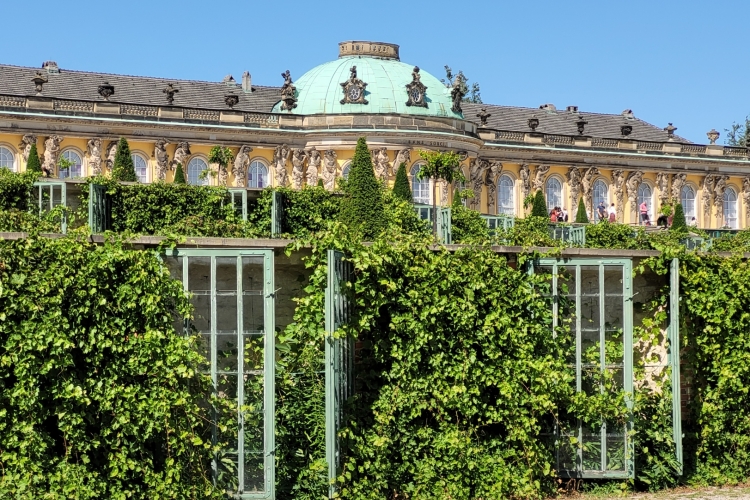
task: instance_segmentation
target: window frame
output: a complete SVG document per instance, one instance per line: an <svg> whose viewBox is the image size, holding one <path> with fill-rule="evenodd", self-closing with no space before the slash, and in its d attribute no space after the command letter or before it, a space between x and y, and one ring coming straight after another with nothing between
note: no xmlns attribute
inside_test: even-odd
<svg viewBox="0 0 750 500"><path fill-rule="evenodd" d="M691 184L687 183L682 186L680 193L680 202L682 205L686 221L690 226L691 217L695 217L696 223L698 220L698 212L697 199L698 201L697 193L698 191L696 187ZM687 207L685 193L686 190L690 190L692 193L692 211L689 211Z"/></svg>
<svg viewBox="0 0 750 500"><path fill-rule="evenodd" d="M432 180L428 178L420 179L417 178L417 174L425 162L421 161L416 161L411 167L409 173L410 183L412 191L413 203L431 205L432 203ZM417 183L420 187L420 194L423 190L423 186L426 190L426 198L417 196Z"/></svg>
<svg viewBox="0 0 750 500"><path fill-rule="evenodd" d="M739 229L739 216L738 199L739 201L738 190L730 185L726 187L722 196L722 202L724 225L725 226L731 229ZM730 207L732 210L733 216L731 220L735 222L731 223L728 215ZM726 196L731 192L734 198L733 200L728 200Z"/></svg>
<svg viewBox="0 0 750 500"><path fill-rule="evenodd" d="M643 221L641 216L640 207L642 202L641 191L644 187L648 188L650 195L647 203L649 222L650 220L651 225L655 225L654 216L654 187L650 182L642 181L638 187L637 198L637 204L636 211L638 219L638 225L643 225Z"/></svg>
<svg viewBox="0 0 750 500"><path fill-rule="evenodd" d="M0 168L6 168L13 172L18 172L18 158L19 156L17 151L9 145L4 143L0 143L0 162L2 162L2 150L6 150L10 156L11 163L10 167L4 166L0 163Z"/></svg>
<svg viewBox="0 0 750 500"><path fill-rule="evenodd" d="M134 169L139 182L144 183L150 183L150 168L148 156L144 153L140 151L131 151L131 157L133 161ZM145 169L145 177L142 181L138 175L138 168L136 165L136 158L139 158L144 161Z"/></svg>
<svg viewBox="0 0 750 500"><path fill-rule="evenodd" d="M497 194L496 213L499 215L506 215L512 217L516 215L515 197L515 178L510 173L504 172L499 177L497 183ZM503 187L502 185L503 179L507 179L510 183L509 188L509 206L501 209L503 197L502 195L503 191Z"/></svg>
<svg viewBox="0 0 750 500"><path fill-rule="evenodd" d="M246 184L248 188L262 189L266 188L270 186L270 166L263 157L256 157L251 159L247 169L247 173ZM264 185L260 186L254 185L256 186L251 185L251 178L256 168L256 164L260 164L265 170ZM258 184L257 182L254 184Z"/></svg>
<svg viewBox="0 0 750 500"><path fill-rule="evenodd" d="M604 178L600 177L595 179L592 185L592 209L598 221L598 217L597 210L599 205L599 201L603 201L605 206L605 218L609 217L608 216L608 209L610 205L609 192L609 185ZM604 198L597 198L597 187L604 185Z"/></svg>
<svg viewBox="0 0 750 500"><path fill-rule="evenodd" d="M211 180L209 175L201 182L200 176L200 172L198 174L198 183L192 183L190 180L190 165L195 161L201 160L205 164L206 168L200 171L207 170L210 170L208 159L202 155L194 155L186 162L185 171L186 183L190 185L199 186L207 186L211 185Z"/></svg>
<svg viewBox="0 0 750 500"><path fill-rule="evenodd" d="M548 214L554 207L564 208L564 203L565 197L564 188L565 184L563 179L559 176L554 174L547 177L544 182L544 192L547 209ZM555 181L559 184L559 199L553 203L550 202L549 187L551 182Z"/></svg>
<svg viewBox="0 0 750 500"><path fill-rule="evenodd" d="M67 174L64 176L61 174L64 172L59 169L58 165L55 165L55 170L56 168L58 178L62 180L67 180L80 179L86 177L87 171L86 163L84 159L85 157L82 152L76 148L72 147L67 147L59 153L58 159L63 157L67 154L74 153L79 159L81 163L77 164L80 168L80 175L75 177L71 175L69 175L72 167L63 171Z"/></svg>

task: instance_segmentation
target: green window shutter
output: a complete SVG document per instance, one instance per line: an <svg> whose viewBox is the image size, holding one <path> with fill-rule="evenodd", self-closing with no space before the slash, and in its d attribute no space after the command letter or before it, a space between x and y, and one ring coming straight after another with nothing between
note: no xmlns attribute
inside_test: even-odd
<svg viewBox="0 0 750 500"><path fill-rule="evenodd" d="M680 344L679 321L679 259L675 258L671 261L670 270L669 337L669 362L671 369L673 436L675 444L676 460L679 464L679 474L682 475L683 465L682 433L681 418L681 390L680 367Z"/></svg>

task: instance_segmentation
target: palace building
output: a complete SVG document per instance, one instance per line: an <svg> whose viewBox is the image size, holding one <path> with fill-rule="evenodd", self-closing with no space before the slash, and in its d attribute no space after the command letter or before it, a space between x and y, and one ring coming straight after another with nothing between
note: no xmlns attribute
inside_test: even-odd
<svg viewBox="0 0 750 500"><path fill-rule="evenodd" d="M340 42L338 58L308 70L295 80L289 70L282 73L280 87L254 85L247 71L238 81L229 74L219 83L72 71L49 60L39 67L0 66L0 167L23 172L31 145L36 143L45 170L51 176L69 180L108 172L119 137L128 139L140 182L172 181L176 165L182 163L188 182L255 188L283 185L298 189L322 180L327 189L334 189L337 177L346 177L357 139L364 136L372 149L376 175L391 183L400 164L406 162L416 203L433 203L430 181L415 178L420 166L419 150L452 150L460 153L467 181L465 187L475 194L467 200L471 207L485 214L524 215L524 198L541 188L550 207L559 206L574 214L579 198L583 198L590 214L600 202L615 204L619 222L639 224L639 207L644 201L652 221L664 203L681 201L687 218L703 228L744 228L750 226L750 160L747 149L717 145L718 131L707 132L709 144L695 144L679 136L671 123L664 127L647 124L628 109L617 115L581 111L577 106L557 107L551 104L528 108L463 102L465 88L460 81L444 83L412 62L401 62L398 45L361 41ZM227 169L209 163L208 154L213 145L230 147L236 157ZM455 187L439 182L437 204L449 204ZM59 158L70 160L72 166L59 172Z"/></svg>

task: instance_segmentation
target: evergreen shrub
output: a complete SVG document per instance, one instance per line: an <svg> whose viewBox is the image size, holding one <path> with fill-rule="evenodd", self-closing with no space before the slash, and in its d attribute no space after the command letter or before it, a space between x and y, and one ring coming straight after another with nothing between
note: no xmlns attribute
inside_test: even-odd
<svg viewBox="0 0 750 500"><path fill-rule="evenodd" d="M183 185L187 184L185 176L182 165L181 163L177 163L175 174L173 182L175 184L183 184Z"/></svg>
<svg viewBox="0 0 750 500"><path fill-rule="evenodd" d="M360 138L357 143L348 178L345 187L340 217L342 222L359 231L365 240L372 240L385 229L386 219L384 212L383 189L382 185L375 176L371 156L365 138Z"/></svg>
<svg viewBox="0 0 750 500"><path fill-rule="evenodd" d="M399 166L396 175L393 190L393 195L409 202L413 202L413 196L406 170L406 164L402 162Z"/></svg>
<svg viewBox="0 0 750 500"><path fill-rule="evenodd" d="M584 202L582 198L579 199L575 221L577 223L589 223L588 217Z"/></svg>
<svg viewBox="0 0 750 500"><path fill-rule="evenodd" d="M134 182L138 181L128 142L124 137L121 137L117 145L116 153L112 169L111 176L113 180L117 181Z"/></svg>
<svg viewBox="0 0 750 500"><path fill-rule="evenodd" d="M38 178L42 173L41 162L39 157L36 143L31 145L29 156L26 167L26 171L35 173Z"/></svg>
<svg viewBox="0 0 750 500"><path fill-rule="evenodd" d="M688 234L688 229L684 213L683 207L681 203L676 204L672 223L671 230L676 233L684 234Z"/></svg>
<svg viewBox="0 0 750 500"><path fill-rule="evenodd" d="M535 217L540 217L549 218L549 214L547 208L546 201L542 190L537 190L534 199L532 206L532 211L531 215Z"/></svg>

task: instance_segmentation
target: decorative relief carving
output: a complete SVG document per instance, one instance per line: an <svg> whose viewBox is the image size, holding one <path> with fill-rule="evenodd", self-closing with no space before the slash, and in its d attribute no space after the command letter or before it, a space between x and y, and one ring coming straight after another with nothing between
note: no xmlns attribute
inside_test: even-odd
<svg viewBox="0 0 750 500"><path fill-rule="evenodd" d="M406 103L407 106L428 107L426 100L426 93L427 87L421 83L420 70L419 66L415 66L412 73L412 82L406 85L408 99Z"/></svg>
<svg viewBox="0 0 750 500"><path fill-rule="evenodd" d="M490 113L488 113L485 107L482 107L480 111L476 116L480 119L480 125L482 126L486 126L488 118L492 116Z"/></svg>
<svg viewBox="0 0 750 500"><path fill-rule="evenodd" d="M154 156L156 160L156 166L157 180L164 181L166 177L166 173L169 164L169 160L166 148L168 144L165 139L160 139L156 141L154 151Z"/></svg>
<svg viewBox="0 0 750 500"><path fill-rule="evenodd" d="M682 189L686 182L687 174L683 173L678 173L673 176L672 181L671 197L679 203L681 200L681 195Z"/></svg>
<svg viewBox="0 0 750 500"><path fill-rule="evenodd" d="M526 164L522 164L519 171L519 175L521 179L521 185L523 194L523 198L526 199L530 193L531 186L530 179L530 167Z"/></svg>
<svg viewBox="0 0 750 500"><path fill-rule="evenodd" d="M462 114L462 110L461 103L463 99L467 92L467 88L463 74L459 72L454 81L451 91L452 106L451 109L454 113Z"/></svg>
<svg viewBox="0 0 750 500"><path fill-rule="evenodd" d="M100 138L93 138L88 140L87 145L87 150L88 164L91 168L93 175L100 175L102 172L101 166L102 162L101 152L102 154L102 142Z"/></svg>
<svg viewBox="0 0 750 500"><path fill-rule="evenodd" d="M225 104L231 109L233 109L233 107L239 103L239 96L230 93L230 94L225 95L224 100Z"/></svg>
<svg viewBox="0 0 750 500"><path fill-rule="evenodd" d="M290 71L287 70L280 75L284 78L284 83L281 89L281 99L282 103L281 110L286 110L290 112L297 107L296 88L292 82Z"/></svg>
<svg viewBox="0 0 750 500"><path fill-rule="evenodd" d="M103 97L107 102L111 96L115 94L115 90L114 86L105 81L103 84L98 87L98 91L99 95Z"/></svg>
<svg viewBox="0 0 750 500"><path fill-rule="evenodd" d="M335 189L335 184L337 169L337 155L336 151L329 149L324 152L324 167L322 171L322 178L325 189L331 192Z"/></svg>
<svg viewBox="0 0 750 500"><path fill-rule="evenodd" d="M365 105L369 102L365 99L365 91L367 83L357 77L357 70L356 65L350 68L350 78L346 81L340 84L344 93L344 97L340 102L340 104L361 104Z"/></svg>
<svg viewBox="0 0 750 500"><path fill-rule="evenodd" d="M503 168L502 162L496 161L491 161L489 170L486 176L486 183L488 191L488 213L493 214L497 213L497 182Z"/></svg>
<svg viewBox="0 0 750 500"><path fill-rule="evenodd" d="M411 158L410 154L411 152L411 148L405 148L400 150L397 154L392 167L392 172L395 176L395 171L400 167L401 163L405 163L407 166L411 162Z"/></svg>
<svg viewBox="0 0 750 500"><path fill-rule="evenodd" d="M595 167L591 167L586 169L582 177L581 184L584 203L587 213L593 213L593 206L592 191L594 176L599 174L599 169Z"/></svg>
<svg viewBox="0 0 750 500"><path fill-rule="evenodd" d="M35 85L35 89L37 96L43 92L43 84L48 83L48 77L41 72L36 70L35 76L31 80Z"/></svg>
<svg viewBox="0 0 750 500"><path fill-rule="evenodd" d="M746 216L747 220L750 220L750 177L745 177L742 182L743 188L742 196L744 201L746 212Z"/></svg>
<svg viewBox="0 0 750 500"><path fill-rule="evenodd" d="M724 226L724 208L723 197L727 186L727 182L729 179L729 175L720 176L716 175L714 183L714 196L713 201L716 212L717 227L720 227Z"/></svg>
<svg viewBox="0 0 750 500"><path fill-rule="evenodd" d="M285 187L288 182L288 177L286 168L290 153L289 147L285 144L284 144L275 148L273 157L276 182L276 186Z"/></svg>
<svg viewBox="0 0 750 500"><path fill-rule="evenodd" d="M656 177L656 183L659 190L659 199L661 206L667 203L669 196L669 174L665 173L659 172Z"/></svg>
<svg viewBox="0 0 750 500"><path fill-rule="evenodd" d="M235 158L233 165L232 172L234 179L233 183L235 187L246 187L247 169L250 163L250 157L249 155L254 149L248 145L242 145L239 149L237 156Z"/></svg>
<svg viewBox="0 0 750 500"><path fill-rule="evenodd" d="M185 161L191 154L189 143L186 141L182 141L177 144L171 165L173 169L175 168L178 163L183 166L183 170L186 176L187 176L186 168L187 166Z"/></svg>
<svg viewBox="0 0 750 500"><path fill-rule="evenodd" d="M118 141L110 141L106 149L106 164L107 168L111 171L113 167L116 155Z"/></svg>
<svg viewBox="0 0 750 500"><path fill-rule="evenodd" d="M571 211L577 209L579 199L581 190L581 182L582 176L581 169L577 167L570 167L566 175L566 180L567 180L570 193L571 205Z"/></svg>
<svg viewBox="0 0 750 500"><path fill-rule="evenodd" d="M375 175L379 180L383 181L387 180L390 168L389 157L388 159L387 148L383 147L372 151Z"/></svg>
<svg viewBox="0 0 750 500"><path fill-rule="evenodd" d="M302 188L304 180L304 165L307 155L304 149L300 148L295 148L292 152L292 162L293 166L292 173L292 185L293 189L298 190Z"/></svg>
<svg viewBox="0 0 750 500"><path fill-rule="evenodd" d="M44 145L45 145L44 158L42 166L42 172L45 177L50 177L54 174L56 167L60 150L60 144L63 140L63 137L56 135L52 135L45 140Z"/></svg>
<svg viewBox="0 0 750 500"><path fill-rule="evenodd" d="M34 134L25 134L22 139L19 145L20 150L21 150L24 163L25 165L28 161L28 159L32 145L37 144L37 136Z"/></svg>
<svg viewBox="0 0 750 500"><path fill-rule="evenodd" d="M712 173L704 177L702 185L702 191L701 196L704 215L705 223L709 224L710 213L711 211L712 199L715 177Z"/></svg>
<svg viewBox="0 0 750 500"><path fill-rule="evenodd" d="M318 182L319 168L321 164L321 156L319 151L313 146L307 150L308 162L306 173L306 181L308 186L316 186Z"/></svg>
<svg viewBox="0 0 750 500"><path fill-rule="evenodd" d="M540 165L536 167L534 172L533 191L543 190L545 178L551 167L548 165Z"/></svg>
<svg viewBox="0 0 750 500"><path fill-rule="evenodd" d="M640 171L633 171L628 175L626 183L628 196L628 200L630 204L631 211L634 217L639 217L639 208L637 203L638 195L638 190L643 178L643 172L639 170Z"/></svg>
<svg viewBox="0 0 750 500"><path fill-rule="evenodd" d="M626 174L624 170L620 169L612 170L612 181L615 193L616 201L616 206L617 220L620 222L624 222L624 206Z"/></svg>
<svg viewBox="0 0 750 500"><path fill-rule="evenodd" d="M482 188L485 182L486 173L490 167L490 163L486 159L480 158L476 158L471 160L469 182L474 195L470 202L471 209L480 210L481 202L481 196Z"/></svg>

